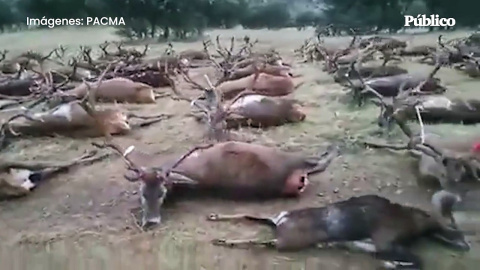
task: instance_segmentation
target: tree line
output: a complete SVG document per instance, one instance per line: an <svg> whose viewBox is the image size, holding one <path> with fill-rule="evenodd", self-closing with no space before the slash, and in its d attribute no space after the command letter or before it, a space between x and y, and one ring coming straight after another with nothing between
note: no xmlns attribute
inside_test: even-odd
<svg viewBox="0 0 480 270"><path fill-rule="evenodd" d="M480 17L475 13L480 5L480 1L466 0L449 1L442 0L302 0L309 8L299 12L292 12L288 1L274 0L266 1L256 0L94 0L0 0L0 28L2 32L9 29L25 27L26 17L35 18L61 18L102 17L123 17L126 25L118 28L119 34L133 38L185 39L199 35L205 28L230 28L240 25L246 28L266 28L299 27L325 25L331 24L344 26L346 28L364 28L395 31L403 27L405 15L430 14L438 14L442 17L452 17L456 19L457 26L466 27L477 26L480 22Z"/></svg>

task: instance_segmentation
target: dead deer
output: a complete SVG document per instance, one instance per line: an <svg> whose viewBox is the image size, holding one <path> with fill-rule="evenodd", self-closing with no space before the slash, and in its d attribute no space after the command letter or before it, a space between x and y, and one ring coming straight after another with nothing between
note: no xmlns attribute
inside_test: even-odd
<svg viewBox="0 0 480 270"><path fill-rule="evenodd" d="M316 157L307 157L303 155L284 152L277 149L255 144L231 141L195 147L169 166L150 165L155 156L138 151L131 146L124 150L119 146L111 142L105 145L116 149L123 157L129 168L130 174L124 176L130 181L141 181L140 193L143 212L142 223L143 227L161 223L160 209L167 192L172 191L172 196L180 194L185 190L195 189L200 193L206 193L212 196L219 196L232 199L259 199L298 196L304 191L308 184L308 176L325 171L329 165L338 154L337 146L330 146L324 154Z"/></svg>
<svg viewBox="0 0 480 270"><path fill-rule="evenodd" d="M0 163L0 200L12 199L22 197L27 195L37 187L56 174L68 171L71 167L83 164L97 162L103 160L110 155L96 155L96 151L92 151L85 154L80 157L68 162L26 162L3 160Z"/></svg>
<svg viewBox="0 0 480 270"><path fill-rule="evenodd" d="M0 63L4 61L6 59L6 55L7 55L9 51L7 50L3 50L1 51L0 52Z"/></svg>
<svg viewBox="0 0 480 270"><path fill-rule="evenodd" d="M386 77L409 73L407 70L397 66L387 65L388 62L395 59L389 54L382 52L384 55L383 63L379 66L365 66L362 64L364 57L375 52L374 50L369 51L371 52L366 51L361 54L358 59L359 60L354 63L358 63L356 69L357 73L353 71L350 65L337 67L333 77L335 82L339 83L343 83L349 81L347 80L355 79L368 77L368 79L382 77Z"/></svg>
<svg viewBox="0 0 480 270"><path fill-rule="evenodd" d="M454 66L454 68L463 72L468 76L472 78L479 78L480 76L480 62L476 59L470 56L465 55L465 62Z"/></svg>
<svg viewBox="0 0 480 270"><path fill-rule="evenodd" d="M440 68L440 64L436 66L428 76L420 74L401 74L392 76L375 78L365 80L360 76L358 76L359 73L356 69L354 61L351 65L351 70L358 74L357 75L358 81L347 80L353 93L354 101L357 101L359 105L363 105L363 99L367 96L375 96L371 90L372 89L377 93L384 97L393 97L398 95L399 90L402 85L407 88L414 88L420 85L419 92L438 93L442 93L446 91L446 87L442 85L440 79L434 77Z"/></svg>
<svg viewBox="0 0 480 270"><path fill-rule="evenodd" d="M140 116L130 113L125 113L115 109L96 110L95 105L95 91L101 84L105 71L99 78L94 89L87 84L92 90L92 93L88 95L81 101L73 101L59 105L52 109L44 112L33 113L21 113L13 116L4 122L0 130L0 145L4 145L5 141L8 137L13 137L21 135L40 136L59 134L76 137L95 137L104 135L106 130L111 134L124 134L130 132L133 126L128 121L129 118L149 119L134 125L140 127L149 125L170 117L170 115L144 116Z"/></svg>
<svg viewBox="0 0 480 270"><path fill-rule="evenodd" d="M253 86L251 90L256 93L268 96L284 96L292 93L304 83L295 84L292 77L289 73L290 69L289 67L284 67L279 76L263 73L259 68L259 75L253 74L236 80L224 81L215 85L216 88L226 100L232 99L254 82Z"/></svg>
<svg viewBox="0 0 480 270"><path fill-rule="evenodd" d="M190 61L195 60L206 60L210 59L210 56L208 52L208 47L211 43L211 41L203 41L203 45L204 49L202 50L194 50L188 49L190 50L185 50L179 53L179 57L182 59L186 59Z"/></svg>
<svg viewBox="0 0 480 270"><path fill-rule="evenodd" d="M459 200L457 195L443 191L433 195L432 202L436 209L430 212L424 210L395 203L383 197L375 195L364 195L333 203L320 207L313 207L281 212L271 217L243 214L228 215L218 214L210 214L206 219L210 221L249 221L271 227L275 233L275 238L269 240L253 239L246 240L228 239L213 239L212 244L228 247L257 246L274 248L280 251L292 251L315 247L338 247L367 252L383 262L390 269L423 269L421 259L408 249L409 244L423 237L438 241L451 248L460 251L469 251L470 247L466 241L463 232L457 229L451 214L452 206Z"/></svg>
<svg viewBox="0 0 480 270"><path fill-rule="evenodd" d="M155 93L152 87L144 83L136 82L126 78L113 78L111 79L103 80L96 92L96 96L99 100L112 102L114 101L118 102L141 103L155 103ZM89 86L85 81L83 83L72 89L62 93L62 95L71 96L80 99L85 97L88 93ZM173 80L171 80L173 87L175 87ZM168 76L166 73L164 76Z"/></svg>
<svg viewBox="0 0 480 270"><path fill-rule="evenodd" d="M480 170L480 138L477 136L473 137L451 138L441 138L435 137L430 134L425 134L420 113L418 114L421 130L420 136L414 135L407 123L397 118L396 122L399 126L405 135L409 138L409 142L405 145L392 145L374 142L368 142L364 143L369 147L380 148L386 148L396 150L409 150L411 154L418 158L418 171L420 180L427 183L433 181L440 184L443 189L461 192L462 187L459 183L471 179L480 180L479 174Z"/></svg>
<svg viewBox="0 0 480 270"><path fill-rule="evenodd" d="M439 35L437 42L438 46L437 50L431 54L419 60L419 62L424 63L435 65L450 65L463 62L464 60L464 55L457 47L455 51L448 48L445 45L442 41L442 35ZM432 61L426 61L430 59Z"/></svg>
<svg viewBox="0 0 480 270"><path fill-rule="evenodd" d="M263 128L282 125L288 123L295 123L303 121L306 116L297 101L293 99L282 97L271 97L260 95L250 90L251 85L243 92L229 102L221 103L221 98L206 75L205 77L210 88L201 88L201 85L195 83L196 87L203 90L205 94L201 97L194 100L186 99L191 102L191 105L203 113L206 117L205 121L209 123L210 128L214 128L222 122L225 121L227 129L237 128L243 126ZM204 117L197 117L197 120L204 120ZM252 83L254 85L255 79Z"/></svg>
<svg viewBox="0 0 480 270"><path fill-rule="evenodd" d="M436 47L435 46L425 45L417 45L415 46L408 46L405 48L401 48L396 50L399 56L428 56L432 54L432 53L436 51Z"/></svg>
<svg viewBox="0 0 480 270"><path fill-rule="evenodd" d="M468 99L470 100L455 99L451 99L441 95L415 95L420 93L419 89L420 85L413 89L405 90L404 83L400 88L398 95L396 97L388 98L383 97L377 92L374 93L378 99L372 101L381 108L380 114L378 118L378 126L383 127L392 128L395 120L404 121L418 119L418 114L420 114L422 120L426 123L434 124L439 123L473 124L480 123L480 100Z"/></svg>
<svg viewBox="0 0 480 270"><path fill-rule="evenodd" d="M255 73L258 68L259 61L255 61L255 59L247 59L251 60L251 64L243 67L239 67L233 66L235 67L229 68L223 67L214 60L212 58L211 61L215 64L216 68L222 71L223 75L222 81L229 81L241 79L251 75ZM285 72L293 78L293 74L289 71L292 69L288 66L285 66L281 60L278 60L271 64L265 62L261 68L261 72L264 73L276 76L285 76Z"/></svg>

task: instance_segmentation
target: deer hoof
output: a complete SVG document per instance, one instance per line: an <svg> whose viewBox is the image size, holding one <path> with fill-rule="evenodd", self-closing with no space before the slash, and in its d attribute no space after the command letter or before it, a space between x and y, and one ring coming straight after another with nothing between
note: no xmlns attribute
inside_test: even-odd
<svg viewBox="0 0 480 270"><path fill-rule="evenodd" d="M219 215L214 213L211 213L213 214L209 214L207 217L207 220L210 221L214 221L219 220Z"/></svg>
<svg viewBox="0 0 480 270"><path fill-rule="evenodd" d="M210 242L214 245L219 246L226 246L227 244L227 243L226 239L214 239Z"/></svg>

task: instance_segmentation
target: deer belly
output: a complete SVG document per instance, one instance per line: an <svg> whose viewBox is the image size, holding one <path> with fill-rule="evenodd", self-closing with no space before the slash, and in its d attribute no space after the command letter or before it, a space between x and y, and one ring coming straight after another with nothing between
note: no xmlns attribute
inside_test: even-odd
<svg viewBox="0 0 480 270"><path fill-rule="evenodd" d="M262 100L256 101L252 101L243 105L243 106L238 108L238 113L247 120L249 126L258 127L263 127L276 126L281 124L286 121L284 112L279 113L279 109L277 104L273 101L268 99L264 96L258 96L263 98Z"/></svg>
<svg viewBox="0 0 480 270"><path fill-rule="evenodd" d="M325 230L329 237L329 241L350 241L363 240L369 238L370 236L371 227L369 223L365 218L363 211L361 209L357 209L353 204L351 210L336 208L338 207L331 207L326 211L323 222L325 223Z"/></svg>

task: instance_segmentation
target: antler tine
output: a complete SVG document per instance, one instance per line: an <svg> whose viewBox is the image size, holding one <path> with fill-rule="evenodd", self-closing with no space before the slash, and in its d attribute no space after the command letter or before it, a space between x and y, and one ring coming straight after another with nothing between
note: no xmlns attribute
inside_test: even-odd
<svg viewBox="0 0 480 270"><path fill-rule="evenodd" d="M231 39L229 51L230 54L234 53L233 52L235 41L235 37L233 36L232 35Z"/></svg>
<svg viewBox="0 0 480 270"><path fill-rule="evenodd" d="M107 148L107 147L111 148L115 151L120 155L121 155L122 159L126 164L130 170L139 171L141 170L141 166L138 166L134 161L129 158L129 153L133 151L135 146L131 146L126 149L125 150L112 140L107 140L110 138L106 138L105 142L103 144L99 144L94 142L91 144L98 148Z"/></svg>
<svg viewBox="0 0 480 270"><path fill-rule="evenodd" d="M104 77L106 74L111 68L112 64L110 63L105 69L99 77L98 77L94 87L91 86L90 83L83 79L83 84L84 82L87 87L87 93L81 102L82 107L86 110L87 113L91 116L97 121L96 117L95 117L97 112L95 107L96 105L96 94L99 87L100 87ZM107 133L104 129L102 123L97 123L98 125L105 133L106 138L110 138L112 134L107 134Z"/></svg>
<svg viewBox="0 0 480 270"><path fill-rule="evenodd" d="M359 80L362 84L364 88L361 92L361 93L365 93L369 92L373 94L384 104L385 104L384 99L385 98L374 89L367 84L365 82L355 67L356 61L353 61L350 66L350 69L347 74L351 72L349 71L353 71L358 74L357 75Z"/></svg>
<svg viewBox="0 0 480 270"><path fill-rule="evenodd" d="M419 84L413 89L409 92L413 93L417 93L421 92L421 90L426 83L435 76L435 75L439 70L441 68L441 64L437 64L435 67L426 78L426 79Z"/></svg>
<svg viewBox="0 0 480 270"><path fill-rule="evenodd" d="M169 77L168 70L168 64L166 61L165 66L164 75L171 83L171 87L173 92L176 96L178 99L183 100L190 102L192 102L192 100L182 95L177 89L174 80ZM160 72L161 70L161 66L160 61L157 61L157 68ZM184 72L183 70L179 71L183 74Z"/></svg>
<svg viewBox="0 0 480 270"><path fill-rule="evenodd" d="M438 36L437 43L440 47L440 48L445 49L447 49L443 42L442 41L443 35L441 34Z"/></svg>
<svg viewBox="0 0 480 270"><path fill-rule="evenodd" d="M221 103L223 98L221 94L221 93L218 92L216 88L212 83L208 76L208 75L205 74L204 77L210 89L209 90L213 91L215 102L214 106L218 108L219 107Z"/></svg>
<svg viewBox="0 0 480 270"><path fill-rule="evenodd" d="M202 150L210 148L214 146L214 144L206 144L208 145L201 146L197 146L191 149L186 153L179 158L174 164L167 169L166 169L164 173L166 177L168 177L172 170L176 168L178 165L195 152L199 150Z"/></svg>
<svg viewBox="0 0 480 270"><path fill-rule="evenodd" d="M189 71L183 71L181 72L183 77L186 82L192 85L199 90L204 90L205 87L198 83L192 80L189 75Z"/></svg>
<svg viewBox="0 0 480 270"><path fill-rule="evenodd" d="M220 42L220 35L217 35L216 37L216 41L217 47L220 51L223 50L224 50Z"/></svg>

